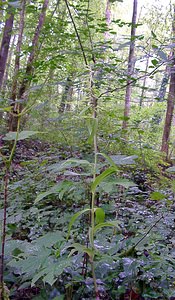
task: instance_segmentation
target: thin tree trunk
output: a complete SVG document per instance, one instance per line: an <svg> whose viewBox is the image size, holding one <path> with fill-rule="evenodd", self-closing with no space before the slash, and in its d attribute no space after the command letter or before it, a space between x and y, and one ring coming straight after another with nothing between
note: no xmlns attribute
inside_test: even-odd
<svg viewBox="0 0 175 300"><path fill-rule="evenodd" d="M22 0L21 3L20 19L19 26L19 30L18 39L16 47L16 53L14 71L14 75L12 85L12 89L11 96L12 104L11 104L13 108L12 109L13 114L10 114L9 117L9 131L14 131L16 130L16 119L14 119L13 113L14 115L17 109L15 107L15 102L17 95L18 76L19 71L20 67L20 54L21 50L23 33L24 27L24 22L25 10L26 0ZM13 128L14 126L15 124L15 128ZM13 122L14 120L15 122Z"/></svg>
<svg viewBox="0 0 175 300"><path fill-rule="evenodd" d="M111 22L111 13L110 4L110 0L107 0L105 14L107 26L109 27ZM107 40L110 36L108 31L106 31L105 33L105 37Z"/></svg>
<svg viewBox="0 0 175 300"><path fill-rule="evenodd" d="M3 34L0 51L0 91L2 86L4 74L5 72L8 55L12 33L14 18L14 8L9 5L7 9L7 16L4 27Z"/></svg>
<svg viewBox="0 0 175 300"><path fill-rule="evenodd" d="M162 141L161 152L163 152L166 154L166 158L168 158L169 144L170 135L171 127L173 116L174 107L175 101L175 67L174 65L171 69L170 82L168 97L167 104L167 108L165 122L163 134ZM174 62L173 64L175 65L175 60L174 58Z"/></svg>
<svg viewBox="0 0 175 300"><path fill-rule="evenodd" d="M19 99L23 99L24 93L25 93L27 88L31 81L31 79L30 79L33 74L33 65L37 51L38 44L39 38L42 28L44 24L46 13L47 8L49 3L49 0L44 0L44 1L41 13L39 17L39 21L37 26L35 32L32 43L32 49L29 55L26 68L26 73L23 80L19 90L19 96L18 94Z"/></svg>
<svg viewBox="0 0 175 300"><path fill-rule="evenodd" d="M158 98L158 102L163 102L165 99L166 90L168 85L168 82L170 77L171 67L168 61L168 65L167 63L165 71L163 78L162 79L161 85L159 91L159 93L157 97ZM169 62L172 58L172 52L169 56L169 60L168 58Z"/></svg>
<svg viewBox="0 0 175 300"><path fill-rule="evenodd" d="M18 99L22 101L25 99L27 90L30 85L34 72L33 65L34 64L37 53L39 40L39 37L44 24L46 14L46 10L47 10L49 4L49 0L44 0L44 1L41 12L39 18L38 24L36 28L34 36L32 42L31 52L29 54L28 61L27 59L26 71L22 82L19 89L18 95ZM12 130L15 131L17 130L18 117L14 115L16 114L22 110L22 102L19 106L14 108L16 109L14 112L12 116L13 120L10 121L13 123L13 127Z"/></svg>
<svg viewBox="0 0 175 300"><path fill-rule="evenodd" d="M175 51L172 51L172 62L170 72L170 83L168 96L167 105L166 116L165 121L163 134L162 141L161 152L164 152L166 156L166 159L168 159L169 145L170 136L172 120L173 120L173 114L175 102ZM175 34L175 4L174 7L174 13L172 25L172 35L174 38Z"/></svg>
<svg viewBox="0 0 175 300"><path fill-rule="evenodd" d="M145 73L144 71L145 76L143 81L142 90L140 98L140 102L139 104L141 108L144 101L144 98L146 93L145 92L146 85L147 75L146 77L148 70L149 63L150 51L150 47L149 50L148 54L145 68Z"/></svg>
<svg viewBox="0 0 175 300"><path fill-rule="evenodd" d="M133 13L132 17L131 34L131 40L129 53L128 64L127 76L128 76L126 91L125 98L124 118L123 125L123 129L126 129L128 125L128 119L130 112L130 105L131 99L132 85L131 87L132 81L131 77L133 74L135 62L134 59L135 50L135 46L136 28L137 8L137 0L134 0L133 3Z"/></svg>
<svg viewBox="0 0 175 300"><path fill-rule="evenodd" d="M64 92L63 93L59 109L59 113L61 113L65 112L65 110L67 102L68 101L70 100L71 93L73 92L72 89L72 81L69 76L68 78L67 76L67 79Z"/></svg>
<svg viewBox="0 0 175 300"><path fill-rule="evenodd" d="M14 46L15 48L16 36L17 35L13 35L13 39L12 39L8 55L8 57L6 65L5 73L3 79L2 87L1 88L1 92L4 97L7 91L8 92L9 92L7 84L9 76L9 73L12 61Z"/></svg>

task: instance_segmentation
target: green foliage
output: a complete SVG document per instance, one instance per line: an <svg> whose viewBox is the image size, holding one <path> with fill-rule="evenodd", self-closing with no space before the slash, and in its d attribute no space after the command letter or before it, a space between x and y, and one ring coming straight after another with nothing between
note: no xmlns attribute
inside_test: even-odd
<svg viewBox="0 0 175 300"><path fill-rule="evenodd" d="M23 131L18 133L16 132L10 132L5 135L5 137L3 137L3 140L8 141L16 140L16 137L18 141L21 140L23 140L32 136L40 132L30 131Z"/></svg>
<svg viewBox="0 0 175 300"><path fill-rule="evenodd" d="M8 143L17 140L17 148L12 161L10 159L7 214L7 233L5 255L5 273L4 280L10 291L12 300L19 291L24 291L20 299L25 298L25 289L32 291L32 287L38 289L38 295L28 295L32 299L94 299L93 281L96 276L100 299L152 299L169 300L175 297L174 290L175 263L174 248L174 165L164 171L165 164L159 151L160 147L164 119L165 103L157 103L157 96L164 65L167 64L168 50L174 47L172 41L166 40L168 32L166 28L160 29L160 25L155 19L155 8L147 13L147 25L141 16L141 24L136 25L139 32L139 25L143 33L136 36L136 64L135 73L132 77L132 105L127 130L122 129L125 88L128 80L127 70L128 50L132 40L127 37L132 23L126 20L122 10L126 11L127 5L121 0L110 0L110 7L106 8L106 1L84 1L69 2L71 12L79 37L75 33L65 3L60 1L51 3L46 15L46 21L39 39L36 58L32 66L32 73L28 77L31 84L26 93L25 101L20 99L16 101L25 108L26 116L22 115L21 131L4 133L6 129L7 114L12 111L11 101L16 39L10 50L8 76L1 94L0 110L2 126L0 140L1 156L0 165L9 154ZM31 42L42 4L37 1L26 5L24 36L20 57L20 69L17 77L19 87L24 78L27 58L31 50ZM18 11L15 17L14 35L18 35ZM115 21L107 20L107 12L111 8ZM88 66L84 67L82 48L87 59ZM144 91L142 108L138 106L142 91ZM0 220L3 221L3 204L0 203ZM150 59L147 71L143 70L148 56ZM25 141L36 134L40 139ZM19 5L19 1L10 4L16 9ZM60 114L60 105L64 102L64 110ZM150 80L143 86L145 76ZM71 78L71 86L67 86L68 78ZM3 8L4 12L8 3L2 3ZM158 21L164 24L160 16L160 9ZM2 189L5 183L2 179L1 183ZM3 179L3 167L0 171ZM167 25L170 19L166 16ZM159 186L160 180L163 187Z"/></svg>

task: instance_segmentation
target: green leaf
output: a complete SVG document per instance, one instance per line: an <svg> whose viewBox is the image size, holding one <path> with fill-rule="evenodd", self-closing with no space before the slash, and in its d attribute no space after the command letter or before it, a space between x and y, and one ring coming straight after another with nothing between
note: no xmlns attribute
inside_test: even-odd
<svg viewBox="0 0 175 300"><path fill-rule="evenodd" d="M166 171L171 172L175 172L175 166L174 166L167 168Z"/></svg>
<svg viewBox="0 0 175 300"><path fill-rule="evenodd" d="M63 197L66 192L69 192L73 189L71 188L75 188L74 183L70 181L65 180L60 183L55 185L49 190L45 192L40 193L35 200L34 204L36 204L44 198L48 196L48 195L55 194L59 194L59 197L61 201Z"/></svg>
<svg viewBox="0 0 175 300"><path fill-rule="evenodd" d="M132 181L125 179L117 179L115 182L116 185L118 185L122 186L127 189L127 188L135 186L137 186L137 184Z"/></svg>
<svg viewBox="0 0 175 300"><path fill-rule="evenodd" d="M85 209L81 211L80 211L73 215L70 221L68 228L67 241L70 235L70 232L73 224L74 224L78 217L85 213L90 211L92 209L87 208L89 209Z"/></svg>
<svg viewBox="0 0 175 300"><path fill-rule="evenodd" d="M37 281L41 278L46 274L46 270L44 269L40 270L42 271L36 273L36 274L32 279L31 283L31 287L33 287Z"/></svg>
<svg viewBox="0 0 175 300"><path fill-rule="evenodd" d="M20 141L18 140L23 140L29 138L29 137L38 133L40 132L36 131L22 131L20 132L19 132L17 140ZM10 141L12 140L16 140L17 134L17 132L8 132L3 139L4 140Z"/></svg>
<svg viewBox="0 0 175 300"><path fill-rule="evenodd" d="M70 247L67 248L72 248L73 246L73 248L70 253L69 256L69 257L71 256L76 252L82 253L86 253L91 257L93 254L93 250L88 248L84 246L79 243L75 243L68 246Z"/></svg>
<svg viewBox="0 0 175 300"><path fill-rule="evenodd" d="M166 198L165 195L159 192L152 192L150 195L151 200L162 200Z"/></svg>
<svg viewBox="0 0 175 300"><path fill-rule="evenodd" d="M57 172L60 171L61 171L68 168L79 166L87 166L92 167L92 165L89 161L80 159L76 159L72 158L70 159L69 159L60 164L53 164L53 167L52 165L47 169L51 170L55 168L56 167Z"/></svg>
<svg viewBox="0 0 175 300"><path fill-rule="evenodd" d="M89 133L89 137L87 142L90 144L94 143L93 142L94 137L97 132L98 124L98 120L95 118L90 118L92 119L88 119L86 120Z"/></svg>
<svg viewBox="0 0 175 300"><path fill-rule="evenodd" d="M115 163L115 164L120 165L126 165L135 164L135 161L133 161L139 157L136 155L129 156L121 155L112 155L110 156Z"/></svg>
<svg viewBox="0 0 175 300"><path fill-rule="evenodd" d="M132 181L126 179L120 178L118 179L114 179L109 181L105 181L100 184L100 186L102 189L103 190L107 193L111 193L111 192L116 190L116 185L121 186L122 186L127 189L134 186L137 186L137 184Z"/></svg>
<svg viewBox="0 0 175 300"><path fill-rule="evenodd" d="M116 172L117 170L116 163L114 162L112 158L104 153L97 153L97 155L101 155L105 158L107 159L107 160L110 164L112 166L116 168Z"/></svg>
<svg viewBox="0 0 175 300"><path fill-rule="evenodd" d="M51 285L52 286L57 279L64 271L64 269L71 265L71 260L67 258L61 258L61 259L57 261L57 262L50 265L45 269L46 273L45 272L46 276L42 279L44 283L47 283Z"/></svg>
<svg viewBox="0 0 175 300"><path fill-rule="evenodd" d="M95 211L95 221L97 224L102 223L104 222L105 218L105 213L103 209L101 208L97 208Z"/></svg>
<svg viewBox="0 0 175 300"><path fill-rule="evenodd" d="M119 223L118 221L109 221L111 222L106 222L98 224L94 227L94 234L99 230L105 227L117 227Z"/></svg>
<svg viewBox="0 0 175 300"><path fill-rule="evenodd" d="M53 191L50 190L39 194L36 199L35 198L34 204L36 204L40 201L47 196L54 193L53 192Z"/></svg>
<svg viewBox="0 0 175 300"><path fill-rule="evenodd" d="M12 106L8 106L10 107L5 107L1 108L0 106L0 112L8 112L12 110Z"/></svg>
<svg viewBox="0 0 175 300"><path fill-rule="evenodd" d="M104 179L105 178L110 175L116 172L116 167L112 167L114 166L111 167L107 169L102 173L98 176L97 176L95 180L92 184L91 189L92 193L94 193L96 188Z"/></svg>
<svg viewBox="0 0 175 300"><path fill-rule="evenodd" d="M154 59L152 60L151 61L154 66L158 66L156 65L160 62L158 60Z"/></svg>
<svg viewBox="0 0 175 300"><path fill-rule="evenodd" d="M59 241L60 242L64 241L65 240L61 231L54 231L56 232L51 232L47 233L41 237L40 237L32 242L34 243L32 244L37 244L37 246L41 247L50 248Z"/></svg>
<svg viewBox="0 0 175 300"><path fill-rule="evenodd" d="M157 38L156 34L152 31L151 32L151 33L153 37L153 38Z"/></svg>

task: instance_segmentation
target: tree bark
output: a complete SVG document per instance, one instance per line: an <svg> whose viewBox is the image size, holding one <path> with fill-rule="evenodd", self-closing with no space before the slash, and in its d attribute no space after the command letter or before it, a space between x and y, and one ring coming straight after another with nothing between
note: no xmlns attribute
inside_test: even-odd
<svg viewBox="0 0 175 300"><path fill-rule="evenodd" d="M14 8L9 5L7 9L7 16L4 27L3 34L0 51L0 91L2 86L4 74L5 72L8 55L12 33L14 18Z"/></svg>
<svg viewBox="0 0 175 300"><path fill-rule="evenodd" d="M162 140L161 152L165 153L166 157L166 159L168 159L169 145L170 136L172 120L173 120L173 116L175 101L175 52L173 49L172 54L172 61L170 69L170 81L168 97L167 104L166 116L165 121L163 133ZM174 13L172 25L172 35L174 39L175 33L175 4L174 6Z"/></svg>
<svg viewBox="0 0 175 300"><path fill-rule="evenodd" d="M66 104L67 106L67 101L71 101L70 100L73 90L72 85L72 81L68 76L67 78L65 88L65 89L63 93L59 109L59 113L61 113L65 112Z"/></svg>
<svg viewBox="0 0 175 300"><path fill-rule="evenodd" d="M139 102L140 108L141 108L143 104L146 92L145 90L146 86L147 74L149 65L150 51L150 47L149 50L147 57L145 69L145 73L144 71L145 76L143 81L142 90L140 98L140 104Z"/></svg>
<svg viewBox="0 0 175 300"><path fill-rule="evenodd" d="M37 54L39 39L40 34L44 24L47 9L49 4L49 0L44 0L44 1L41 12L39 18L38 24L36 28L34 36L32 42L31 53L30 51L29 56L27 62L25 75L19 88L18 97L18 98L21 102L25 100L26 96L26 92L31 83L34 72L33 64L34 64ZM13 113L11 122L13 123L12 130L12 131L16 131L17 129L18 118L17 115L22 109L22 103L16 105L14 113Z"/></svg>
<svg viewBox="0 0 175 300"><path fill-rule="evenodd" d="M171 68L169 61L172 60L172 52L169 56L168 63L166 66L165 72L163 77L162 80L161 84L157 98L158 102L163 102L165 99L166 90L167 88L170 76Z"/></svg>
<svg viewBox="0 0 175 300"><path fill-rule="evenodd" d="M127 77L128 75L127 84L125 98L124 118L123 125L123 129L126 129L128 125L128 119L130 112L130 105L131 99L132 85L131 87L132 81L131 77L133 74L135 62L134 59L135 50L135 46L136 28L137 10L137 0L134 0L133 3L133 13L132 17L131 34L131 40L129 54L128 60L128 64Z"/></svg>
<svg viewBox="0 0 175 300"><path fill-rule="evenodd" d="M166 155L166 159L168 159L169 144L171 127L172 122L173 118L173 114L175 101L175 59L173 59L173 65L171 68L170 83L168 96L167 105L166 115L164 128L162 140L161 152L164 152Z"/></svg>
<svg viewBox="0 0 175 300"><path fill-rule="evenodd" d="M12 108L12 112L13 114L9 114L9 121L8 119L9 125L9 131L15 131L16 127L16 121L15 119L13 113L14 115L17 111L17 109L15 106L16 103L15 102L17 95L18 76L19 71L20 67L20 55L22 43L23 34L24 26L24 22L25 10L26 0L22 0L21 3L20 19L19 24L19 30L18 39L16 47L16 53L14 71L14 75L12 84L11 99L12 103L11 104ZM15 129L14 127L15 125Z"/></svg>
<svg viewBox="0 0 175 300"><path fill-rule="evenodd" d="M105 13L106 21L108 28L109 28L111 21L111 13L110 2L111 1L107 0ZM110 36L109 32L107 30L105 33L105 37L107 40Z"/></svg>
<svg viewBox="0 0 175 300"><path fill-rule="evenodd" d="M42 28L44 24L46 12L49 2L49 0L44 0L44 1L41 13L39 17L39 21L37 26L35 32L32 43L32 49L29 55L26 68L26 73L23 80L19 90L19 96L18 94L19 99L22 99L27 88L31 81L31 77L33 74L33 65L35 58L37 50L39 38Z"/></svg>

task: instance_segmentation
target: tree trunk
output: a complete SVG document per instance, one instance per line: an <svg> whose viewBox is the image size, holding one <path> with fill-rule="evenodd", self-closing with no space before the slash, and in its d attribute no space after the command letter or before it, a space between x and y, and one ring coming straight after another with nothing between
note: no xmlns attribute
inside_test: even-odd
<svg viewBox="0 0 175 300"><path fill-rule="evenodd" d="M4 74L5 72L8 55L12 33L14 18L14 8L9 5L7 9L7 16L4 27L3 34L0 51L0 91L2 86Z"/></svg>
<svg viewBox="0 0 175 300"><path fill-rule="evenodd" d="M15 114L17 110L15 106L15 102L17 94L18 76L20 65L20 54L21 50L23 33L24 27L24 22L25 10L26 0L22 0L21 3L20 19L19 26L19 30L18 39L16 47L16 55L15 60L14 75L12 85L11 99L12 101L11 106L12 104L12 112L13 114L9 114L9 131L15 131L16 128L13 128L16 122L12 122L15 121L14 114Z"/></svg>
<svg viewBox="0 0 175 300"><path fill-rule="evenodd" d="M16 39L16 35L13 35L13 36L10 47L8 55L8 58L6 64L5 73L3 78L3 82L1 88L1 93L4 98L6 94L7 92L9 95L10 87L8 84L9 74L11 67L13 55L13 53L15 46Z"/></svg>
<svg viewBox="0 0 175 300"><path fill-rule="evenodd" d="M160 86L158 97L157 95L158 102L163 102L165 99L166 90L168 85L169 79L170 77L171 67L168 61L168 65L167 63L165 71L163 78L162 77L161 88ZM169 62L172 58L172 52L169 56Z"/></svg>
<svg viewBox="0 0 175 300"><path fill-rule="evenodd" d="M175 59L173 59L173 65L171 68L170 83L168 97L167 104L167 108L165 122L163 134L162 141L161 152L164 152L166 155L166 159L168 159L169 143L171 127L173 116L174 107L175 101Z"/></svg>
<svg viewBox="0 0 175 300"><path fill-rule="evenodd" d="M18 97L18 98L20 101L24 101L26 96L26 92L31 83L32 77L34 73L33 66L33 62L34 64L37 53L39 38L40 34L44 24L46 14L46 10L47 10L49 4L49 0L44 0L44 1L41 12L39 18L38 24L36 28L34 36L32 42L31 52L29 54L28 61L27 59L26 71L22 82L19 88ZM22 103L19 104L15 106L15 108L14 112L12 116L12 121L11 119L12 125L11 130L14 131L18 130L17 129L18 118L14 115L16 114L16 116L22 109Z"/></svg>
<svg viewBox="0 0 175 300"><path fill-rule="evenodd" d="M26 73L23 80L19 90L19 99L22 99L27 88L31 81L32 80L28 78L31 78L33 74L33 63L34 63L38 45L39 38L42 28L44 24L46 12L49 2L49 0L44 0L44 1L41 13L39 17L38 25L37 25L33 39L32 44L32 49L29 55L26 68Z"/></svg>
<svg viewBox="0 0 175 300"><path fill-rule="evenodd" d="M131 97L132 85L131 87L132 81L131 77L133 74L135 62L134 59L135 50L135 46L136 28L137 8L137 0L134 0L133 5L132 26L131 24L131 40L129 53L128 64L127 77L128 75L127 84L125 98L124 118L123 125L123 129L126 129L128 125L128 119L130 112L130 107Z"/></svg>
<svg viewBox="0 0 175 300"><path fill-rule="evenodd" d="M141 95L140 98L140 104L139 102L140 108L141 108L143 104L146 92L145 90L146 86L147 76L149 64L150 53L151 49L150 50L150 45L149 46L149 51L147 57L145 69L144 75L145 75L143 82ZM148 43L150 44L151 44L152 43Z"/></svg>
<svg viewBox="0 0 175 300"><path fill-rule="evenodd" d="M175 102L175 52L173 49L172 54L172 60L170 68L170 81L168 97L167 104L166 116L165 121L162 140L161 152L164 152L166 156L166 159L168 159L169 145L170 136L172 120L173 120L173 114ZM172 36L174 39L175 33L175 4L174 7L174 13L172 25Z"/></svg>
<svg viewBox="0 0 175 300"><path fill-rule="evenodd" d="M109 28L111 21L111 13L110 4L110 0L107 0L105 13L106 21L108 28ZM105 33L105 37L107 40L110 36L109 32L107 30Z"/></svg>
<svg viewBox="0 0 175 300"><path fill-rule="evenodd" d="M70 98L73 91L72 88L72 81L68 76L67 79L64 92L62 96L62 97L59 109L59 113L61 113L65 112L65 108L66 108L67 101L70 101Z"/></svg>

